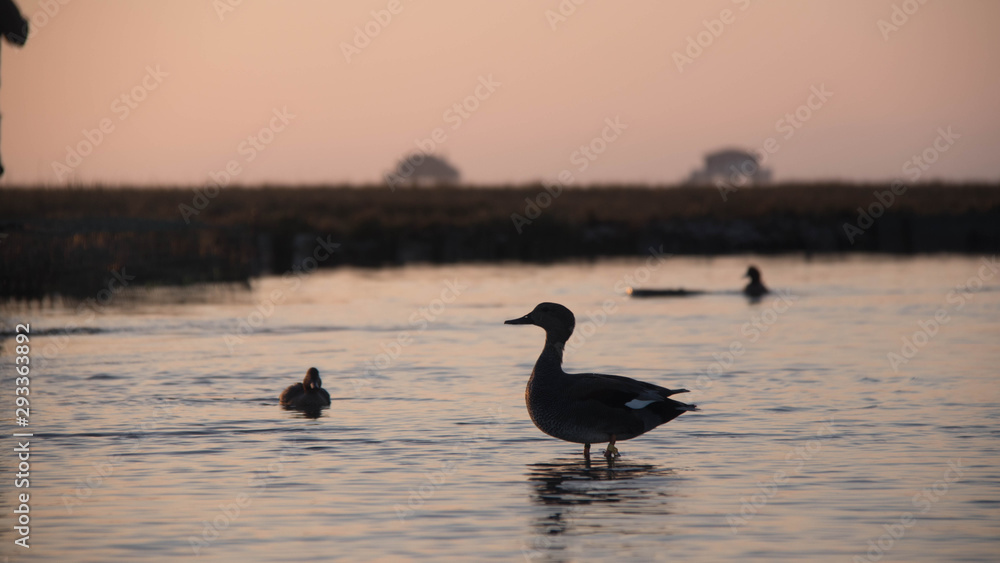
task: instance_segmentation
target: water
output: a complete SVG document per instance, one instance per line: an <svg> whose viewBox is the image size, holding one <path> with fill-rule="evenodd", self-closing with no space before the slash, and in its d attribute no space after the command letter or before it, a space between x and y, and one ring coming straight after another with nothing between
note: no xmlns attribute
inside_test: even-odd
<svg viewBox="0 0 1000 563"><path fill-rule="evenodd" d="M13 489L14 437L3 439L2 552L13 561L204 561L447 560L508 561L647 560L985 561L1000 554L1000 385L1000 278L977 257L800 259L755 257L767 284L784 292L752 305L736 292L748 257L613 261L540 267L516 265L320 271L300 281L267 277L251 291L157 292L147 299L115 297L95 315L59 307L4 310L7 335L16 322L31 322L30 489ZM556 441L533 428L523 404L523 387L544 339L540 328L502 325L542 301L559 301L575 311L584 341L567 355L566 370L615 373L692 390L681 398L702 408L619 446L624 456L611 467L599 455L587 467L579 445ZM334 404L316 420L279 408L276 396L311 366L319 368ZM0 361L4 426L14 432L13 340L7 336ZM682 299L630 299L619 290L632 285L710 290L708 295ZM13 545L15 493L30 491L30 551ZM907 360L894 372L887 354ZM935 331L935 313L947 318ZM902 351L904 337L918 342Z"/></svg>

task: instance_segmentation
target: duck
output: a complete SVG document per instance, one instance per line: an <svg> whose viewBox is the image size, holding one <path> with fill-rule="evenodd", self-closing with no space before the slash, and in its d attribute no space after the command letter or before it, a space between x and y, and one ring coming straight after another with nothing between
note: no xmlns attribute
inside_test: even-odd
<svg viewBox="0 0 1000 563"><path fill-rule="evenodd" d="M750 278L750 282L744 287L743 292L747 297L758 298L770 292L768 289L761 281L761 274L759 270L756 266L750 265L743 277L747 277Z"/></svg>
<svg viewBox="0 0 1000 563"><path fill-rule="evenodd" d="M317 368L311 366L307 372L302 382L290 386L282 392L279 399L281 405L287 408L309 410L315 410L331 404L330 394L322 386L322 382Z"/></svg>
<svg viewBox="0 0 1000 563"><path fill-rule="evenodd" d="M552 437L570 442L584 444L584 456L589 462L591 443L608 443L604 455L609 461L621 457L615 443L637 437L688 412L698 410L696 405L684 403L668 398L673 395L687 393L687 389L670 389L622 376L591 373L567 374L562 367L564 347L575 327L575 315L566 307L558 303L542 302L524 317L504 321L510 325L535 325L545 330L546 338L544 347L528 380L525 392L525 401L530 418L538 429Z"/></svg>

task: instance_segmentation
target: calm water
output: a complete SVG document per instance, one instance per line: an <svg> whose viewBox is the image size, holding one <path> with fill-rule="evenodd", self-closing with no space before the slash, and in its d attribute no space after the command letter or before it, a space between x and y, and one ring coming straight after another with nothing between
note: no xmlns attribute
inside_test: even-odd
<svg viewBox="0 0 1000 563"><path fill-rule="evenodd" d="M754 258L769 285L787 292L752 305L735 291L749 258L606 261L584 265L421 267L375 271L345 270L316 272L297 284L283 277L259 280L251 292L161 293L153 300L117 296L94 317L65 308L2 311L7 335L17 321L32 323L30 551L14 546L13 340L5 338L0 365L4 427L2 549L11 561L291 561L427 559L488 561L667 560L996 561L1000 552L1000 276L973 257L863 258L806 261L800 258ZM577 332L588 335L567 357L566 371L602 371L693 390L683 398L702 408L620 446L624 457L612 467L599 457L587 468L579 446L548 438L532 426L523 403L523 387L544 339L540 328L502 325L542 301L560 301L577 313ZM319 368L334 405L315 420L279 408L276 396L311 366ZM708 295L684 299L631 300L618 290L627 285L712 290ZM888 353L907 361L892 369Z"/></svg>

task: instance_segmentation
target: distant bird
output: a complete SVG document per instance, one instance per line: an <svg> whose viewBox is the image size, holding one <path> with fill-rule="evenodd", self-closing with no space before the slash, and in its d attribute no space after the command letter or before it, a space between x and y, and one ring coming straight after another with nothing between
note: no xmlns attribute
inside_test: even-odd
<svg viewBox="0 0 1000 563"><path fill-rule="evenodd" d="M322 407L331 405L330 395L322 386L322 382L318 370L312 366L307 372L303 381L290 386L283 391L280 396L280 404L288 408L306 410L318 410Z"/></svg>
<svg viewBox="0 0 1000 563"><path fill-rule="evenodd" d="M757 267L750 265L744 277L749 277L750 281L743 290L744 294L750 297L760 297L770 292L761 280L761 274Z"/></svg>
<svg viewBox="0 0 1000 563"><path fill-rule="evenodd" d="M584 444L584 455L588 460L591 443L609 443L603 455L609 459L620 457L615 442L633 438L673 419L685 412L697 410L696 406L683 403L667 398L672 395L688 391L684 389L674 390L620 376L597 374L568 374L562 370L563 350L575 327L575 317L569 309L557 303L540 303L530 313L520 318L505 321L505 324L532 324L543 328L546 333L545 345L528 381L525 396L528 412L535 425L546 434L566 441Z"/></svg>

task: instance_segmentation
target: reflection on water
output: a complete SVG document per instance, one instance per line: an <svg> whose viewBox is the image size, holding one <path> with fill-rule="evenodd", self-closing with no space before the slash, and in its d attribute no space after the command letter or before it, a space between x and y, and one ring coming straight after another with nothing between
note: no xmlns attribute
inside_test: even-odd
<svg viewBox="0 0 1000 563"><path fill-rule="evenodd" d="M464 266L315 272L293 290L279 278L263 278L248 292L225 291L216 299L134 300L97 309L8 307L0 316L0 404L12 406L13 324L31 322L31 476L31 555L0 548L13 561L263 561L392 560L852 561L909 513L916 522L881 557L881 561L993 560L1000 547L997 524L1000 347L1000 282L978 258L945 257L845 259L754 258L775 293L754 306L739 292L749 258L673 258L646 274L645 287L697 287L706 293L682 299L633 299L621 289L646 262L635 260L544 266ZM585 342L566 356L566 371L616 374L687 390L701 410L620 445L623 457L611 464L599 455L587 466L579 445L553 439L536 430L525 411L524 387L541 346L540 331L513 331L502 323L547 300L573 309ZM319 368L333 404L320 412L285 411L277 396L311 366ZM2 487L2 526L10 531L14 488ZM929 324L942 310L948 319L935 328ZM888 354L906 355L895 367Z"/></svg>
<svg viewBox="0 0 1000 563"><path fill-rule="evenodd" d="M529 559L541 554L552 560L561 560L567 556L567 547L572 540L567 537L597 534L629 534L628 523L636 517L658 518L670 514L670 498L675 490L675 470L654 466L600 458L596 461L556 459L548 463L536 463L528 466L528 480L534 489L533 503L536 508L531 522L532 538L526 550Z"/></svg>
<svg viewBox="0 0 1000 563"><path fill-rule="evenodd" d="M326 407L302 407L298 408L287 406L283 406L280 408L293 414L293 418L296 415L301 418L316 419L320 418Z"/></svg>

